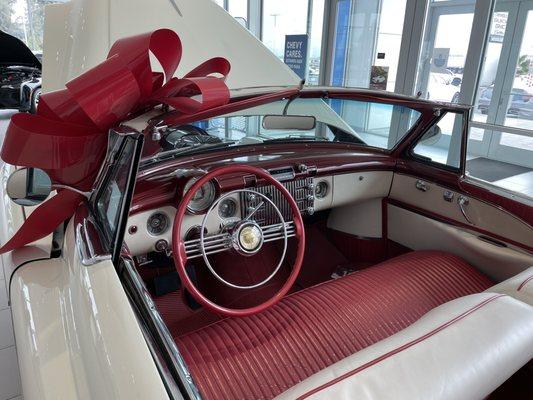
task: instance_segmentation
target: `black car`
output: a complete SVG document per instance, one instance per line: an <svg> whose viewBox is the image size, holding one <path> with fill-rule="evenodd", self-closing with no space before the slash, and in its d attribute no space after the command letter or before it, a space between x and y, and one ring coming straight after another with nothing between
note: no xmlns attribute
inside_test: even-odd
<svg viewBox="0 0 533 400"><path fill-rule="evenodd" d="M42 83L41 72L42 66L40 61L22 41L4 32L0 31L0 109L17 109L21 111L26 111L35 112L38 104Z"/></svg>

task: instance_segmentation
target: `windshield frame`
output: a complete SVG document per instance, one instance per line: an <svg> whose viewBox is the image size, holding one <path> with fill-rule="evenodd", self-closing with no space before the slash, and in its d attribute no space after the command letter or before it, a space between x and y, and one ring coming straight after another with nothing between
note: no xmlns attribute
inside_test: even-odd
<svg viewBox="0 0 533 400"><path fill-rule="evenodd" d="M382 103L407 107L421 113L419 118L393 147L388 149L353 143L346 143L318 141L294 141L290 143L311 146L325 146L333 148L351 148L383 154L400 154L410 142L428 129L435 120L435 115L440 115L441 111L467 112L471 106L449 103L437 102L389 92L355 88L333 87L320 87L297 87L278 89L280 88L262 88L262 90L252 90L241 89L233 90L231 99L228 104L209 109L193 114L183 114L176 111L169 111L151 119L143 132L150 135L157 132L161 127L186 125L240 111L249 108L281 100L295 98L330 98ZM166 161L183 156L208 153L231 149L233 146L212 146L189 151L183 153L177 152L171 157L158 158L163 152L153 152L144 154L139 167L143 170L160 162ZM266 147L278 145L282 142L275 141L267 143L246 144L235 146L244 150L249 147Z"/></svg>
<svg viewBox="0 0 533 400"><path fill-rule="evenodd" d="M144 141L144 137L141 133L128 129L117 128L109 131L108 148L106 156L97 178L96 183L88 202L90 213L93 217L103 247L111 254L112 260L115 265L119 260L132 198L136 181ZM110 227L107 215L102 215L98 205L99 201L105 193L118 167L127 165L127 175L125 179L124 191L120 200L120 204L117 210L114 231ZM126 145L133 144L130 153L126 154ZM123 164L119 163L124 157L128 157Z"/></svg>

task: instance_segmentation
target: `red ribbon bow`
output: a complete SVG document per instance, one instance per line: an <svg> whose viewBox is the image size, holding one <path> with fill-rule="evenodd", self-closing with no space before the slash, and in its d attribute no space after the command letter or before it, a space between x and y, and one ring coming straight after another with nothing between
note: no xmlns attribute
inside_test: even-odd
<svg viewBox="0 0 533 400"><path fill-rule="evenodd" d="M81 190L87 190L91 188L106 151L108 130L131 115L164 103L183 113L190 114L229 103L229 91L223 79L211 75L216 73L226 77L230 70L230 64L226 59L219 57L209 59L181 78L173 77L182 57L182 46L178 35L170 29L162 29L118 40L111 48L105 61L66 84L66 89L41 95L37 115L20 113L13 116L7 130L0 157L12 165L41 168L47 172L54 183L73 186ZM31 214L13 238L0 249L0 253L9 251L44 237L74 213L83 196L69 190L61 190L58 194L41 205ZM150 52L156 57L165 73L151 71ZM192 96L200 96L200 101Z"/></svg>

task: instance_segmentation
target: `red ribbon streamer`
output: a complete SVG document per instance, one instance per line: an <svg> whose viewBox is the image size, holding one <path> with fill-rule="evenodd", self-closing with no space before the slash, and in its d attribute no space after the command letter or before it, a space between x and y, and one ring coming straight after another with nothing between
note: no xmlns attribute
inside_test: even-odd
<svg viewBox="0 0 533 400"><path fill-rule="evenodd" d="M185 114L192 114L229 103L230 94L224 80L211 74L218 74L225 78L230 70L230 62L220 57L209 59L181 78L173 77L182 57L182 46L178 35L168 28L155 31L121 39L113 44L105 61L66 84L66 89L44 94L40 98L37 115L20 113L13 116L8 127L0 156L4 161L13 165L41 168L48 173L54 183L73 186L81 190L90 190L105 155L108 131L132 114L164 103ZM71 215L84 197L71 191L63 190L35 210L18 231L0 250L0 254L17 248L46 236ZM156 57L165 72L152 72L149 56L150 52ZM198 94L202 100L192 99Z"/></svg>

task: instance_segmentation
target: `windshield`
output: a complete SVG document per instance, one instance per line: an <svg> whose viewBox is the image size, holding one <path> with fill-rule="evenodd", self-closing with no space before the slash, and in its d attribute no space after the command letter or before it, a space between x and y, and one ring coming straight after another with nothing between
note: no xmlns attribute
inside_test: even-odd
<svg viewBox="0 0 533 400"><path fill-rule="evenodd" d="M232 113L185 125L169 128L161 140L162 152L156 158L170 155L187 153L228 146L237 146L262 143L312 141L347 143L386 149L391 149L400 141L419 119L421 112L407 107L386 103L355 100L323 98L296 98L291 100L281 100L245 109ZM275 124L270 123L272 116L295 116L299 118L275 118Z"/></svg>

